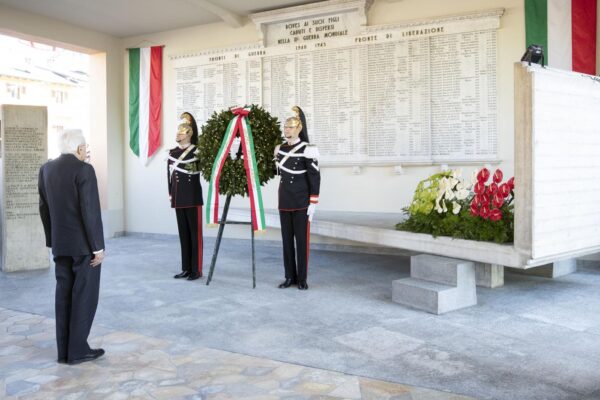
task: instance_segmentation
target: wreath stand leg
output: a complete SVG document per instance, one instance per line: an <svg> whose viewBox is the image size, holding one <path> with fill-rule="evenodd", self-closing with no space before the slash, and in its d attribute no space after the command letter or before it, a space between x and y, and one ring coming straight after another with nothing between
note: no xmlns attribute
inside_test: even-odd
<svg viewBox="0 0 600 400"><path fill-rule="evenodd" d="M227 216L232 196L228 194L225 204L221 218L219 222L219 229L216 240L206 285L209 285L212 278L222 238L224 228L226 224L250 225L251 231L252 259L252 266L253 288L257 287L256 286L255 263L255 252L254 231L252 226L252 222L245 222L231 221L227 222Z"/></svg>

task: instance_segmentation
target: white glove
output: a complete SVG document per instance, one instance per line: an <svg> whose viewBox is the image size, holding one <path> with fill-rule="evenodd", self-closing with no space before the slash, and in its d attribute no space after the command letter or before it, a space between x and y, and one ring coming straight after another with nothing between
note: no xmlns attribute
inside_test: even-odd
<svg viewBox="0 0 600 400"><path fill-rule="evenodd" d="M316 208L317 204L311 204L308 206L307 213L309 222L312 222L313 216L316 210Z"/></svg>

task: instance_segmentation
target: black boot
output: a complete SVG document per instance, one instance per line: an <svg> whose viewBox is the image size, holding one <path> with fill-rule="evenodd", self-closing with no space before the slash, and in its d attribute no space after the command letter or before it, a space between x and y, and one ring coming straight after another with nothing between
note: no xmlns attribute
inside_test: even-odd
<svg viewBox="0 0 600 400"><path fill-rule="evenodd" d="M301 290L306 290L308 289L308 285L306 281L300 281L298 284L298 289Z"/></svg>
<svg viewBox="0 0 600 400"><path fill-rule="evenodd" d="M175 275L174 277L175 279L186 278L190 275L190 272L188 271L183 271L180 273Z"/></svg>
<svg viewBox="0 0 600 400"><path fill-rule="evenodd" d="M287 288L291 286L296 284L296 281L292 279L288 278L286 278L286 280L279 285L278 288Z"/></svg>
<svg viewBox="0 0 600 400"><path fill-rule="evenodd" d="M198 272L194 272L196 273L190 274L189 274L188 278L187 276L187 280L194 280L199 279L202 275L201 276Z"/></svg>

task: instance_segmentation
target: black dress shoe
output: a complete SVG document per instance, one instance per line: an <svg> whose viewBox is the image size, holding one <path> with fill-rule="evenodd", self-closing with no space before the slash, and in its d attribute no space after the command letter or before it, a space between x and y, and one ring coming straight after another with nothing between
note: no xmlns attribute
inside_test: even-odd
<svg viewBox="0 0 600 400"><path fill-rule="evenodd" d="M101 348L97 349L90 349L90 352L84 356L84 357L68 361L69 366L70 365L74 365L89 361L92 361L100 357L105 354L105 351Z"/></svg>
<svg viewBox="0 0 600 400"><path fill-rule="evenodd" d="M190 274L190 272L188 271L183 271L180 273L175 275L174 278L176 279L183 278L187 278Z"/></svg>
<svg viewBox="0 0 600 400"><path fill-rule="evenodd" d="M301 290L306 290L308 289L308 285L306 281L300 281L298 284L298 289Z"/></svg>
<svg viewBox="0 0 600 400"><path fill-rule="evenodd" d="M195 274L189 274L189 277L188 275L187 280L194 280L199 279L202 275L198 273L193 273Z"/></svg>
<svg viewBox="0 0 600 400"><path fill-rule="evenodd" d="M287 288L291 286L296 284L296 281L292 279L286 278L286 280L280 284L279 283L278 288Z"/></svg>
<svg viewBox="0 0 600 400"><path fill-rule="evenodd" d="M60 364L67 364L67 359L65 358L58 358L57 361Z"/></svg>

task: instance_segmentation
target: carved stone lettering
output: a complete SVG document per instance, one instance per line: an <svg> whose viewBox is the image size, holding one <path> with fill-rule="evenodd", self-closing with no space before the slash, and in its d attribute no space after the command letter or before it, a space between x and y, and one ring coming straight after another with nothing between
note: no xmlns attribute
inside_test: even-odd
<svg viewBox="0 0 600 400"><path fill-rule="evenodd" d="M272 16L259 15L267 24L267 47L216 51L175 60L177 87L178 111L191 110L202 125L213 112L236 105L259 103L282 121L290 115L293 104L302 107L307 117L310 141L318 145L323 165L334 165L467 162L496 160L498 156L497 101L496 77L497 73L497 31L502 10L492 10L476 14L448 17L393 27L360 27L351 25L351 21L328 14L303 16L294 14L297 18L271 22ZM317 39L307 37L313 34L323 36L329 32L337 32L343 24L353 34Z"/></svg>
<svg viewBox="0 0 600 400"><path fill-rule="evenodd" d="M2 110L3 121L2 148L2 233L2 271L13 271L44 268L49 266L48 254L45 244L44 233L39 214L38 174L40 166L47 160L47 112L45 107L3 105Z"/></svg>

